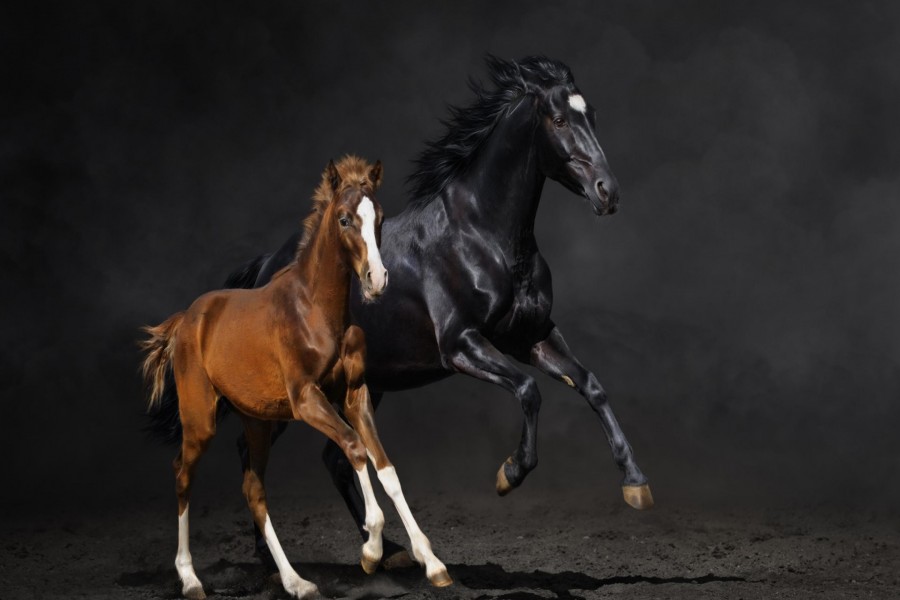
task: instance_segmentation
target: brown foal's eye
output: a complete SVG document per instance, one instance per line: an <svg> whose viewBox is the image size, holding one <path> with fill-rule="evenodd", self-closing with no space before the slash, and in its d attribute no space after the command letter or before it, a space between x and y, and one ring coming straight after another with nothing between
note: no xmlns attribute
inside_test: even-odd
<svg viewBox="0 0 900 600"><path fill-rule="evenodd" d="M553 123L555 127L560 128L564 127L566 124L566 122L564 118L558 116L553 119Z"/></svg>
<svg viewBox="0 0 900 600"><path fill-rule="evenodd" d="M341 226L346 228L350 225L350 221L348 217L346 216L342 216L339 218L339 222Z"/></svg>

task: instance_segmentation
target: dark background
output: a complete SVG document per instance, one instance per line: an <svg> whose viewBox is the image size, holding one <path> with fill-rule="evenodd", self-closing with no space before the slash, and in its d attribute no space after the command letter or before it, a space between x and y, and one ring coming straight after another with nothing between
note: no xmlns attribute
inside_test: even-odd
<svg viewBox="0 0 900 600"><path fill-rule="evenodd" d="M576 353L602 380L661 505L895 507L900 497L900 142L900 7L891 2L818 3L585 2L386 3L102 3L0 8L0 204L0 267L3 272L0 351L0 455L5 466L0 499L4 507L39 512L67 505L99 510L174 501L170 449L145 440L136 342L139 325L158 322L221 282L242 261L281 244L308 211L310 194L327 160L349 151L385 161L386 179L379 198L389 216L405 206L404 179L425 139L441 133L446 104L468 103L467 75L482 77L485 52L509 58L542 53L569 64L586 99L598 107L598 135L623 189L620 213L594 220L585 203L548 181L537 221L537 238L554 274L555 318ZM522 414L511 397L493 386L459 377L426 388L388 396L377 415L383 439L412 496L440 493L483 499L492 496L495 470L517 443ZM540 429L541 464L514 496L578 493L599 501L617 497L619 479L598 422L581 398L559 384L539 376L544 399ZM293 426L274 454L269 486L335 500L318 457L322 437L303 426ZM235 419L228 420L202 464L196 493L215 503L214 493L240 495Z"/></svg>

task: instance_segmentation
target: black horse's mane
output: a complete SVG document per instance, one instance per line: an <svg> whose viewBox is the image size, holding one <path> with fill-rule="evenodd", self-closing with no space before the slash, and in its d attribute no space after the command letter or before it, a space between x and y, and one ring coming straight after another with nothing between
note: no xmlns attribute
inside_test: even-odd
<svg viewBox="0 0 900 600"><path fill-rule="evenodd" d="M448 183L461 174L469 165L477 149L491 133L497 123L518 98L524 95L559 85L574 85L574 80L568 67L564 63L541 56L531 56L518 61L506 61L489 54L486 59L490 81L494 86L489 89L472 78L468 83L475 95L474 102L464 107L449 106L450 118L440 122L448 129L443 136L427 142L425 149L415 161L416 169L407 179L411 194L410 205L425 205L442 191Z"/></svg>

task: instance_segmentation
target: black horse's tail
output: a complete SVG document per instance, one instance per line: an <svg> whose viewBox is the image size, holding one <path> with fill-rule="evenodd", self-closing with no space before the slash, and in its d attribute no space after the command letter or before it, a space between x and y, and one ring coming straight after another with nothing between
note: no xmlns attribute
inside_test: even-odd
<svg viewBox="0 0 900 600"><path fill-rule="evenodd" d="M150 391L150 401L148 409L149 422L144 430L152 437L166 444L179 444L182 438L182 426L180 417L178 397L171 365L169 360L170 354L168 347L169 337L152 335L143 345L148 354L144 368L146 381ZM229 275L224 284L223 288L252 288L260 270L270 255L266 254L255 258L243 264ZM221 417L227 409L227 402L220 402L217 417ZM148 328L149 333L154 333Z"/></svg>

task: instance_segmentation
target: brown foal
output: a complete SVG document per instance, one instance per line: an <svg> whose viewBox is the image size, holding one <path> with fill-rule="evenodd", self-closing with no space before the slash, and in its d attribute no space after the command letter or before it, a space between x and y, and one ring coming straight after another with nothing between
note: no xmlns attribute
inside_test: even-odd
<svg viewBox="0 0 900 600"><path fill-rule="evenodd" d="M166 370L171 367L175 375L183 433L181 450L174 461L179 519L179 544L175 563L187 598L206 597L193 568L188 542L188 513L191 484L197 462L216 432L217 403L224 396L243 418L251 464L244 474L243 490L251 512L275 560L285 589L294 597L304 598L317 594L316 585L299 577L284 555L267 512L264 478L274 420L304 420L339 445L356 471L364 497L369 538L362 547L361 564L367 573L374 572L382 556L383 514L376 500L367 469L367 457L373 461L379 480L393 502L410 537L413 553L435 587L452 583L443 563L436 558L405 501L396 473L379 441L365 378L366 345L363 331L349 322L348 300L352 272L359 277L364 297L372 299L384 291L388 279L378 249L383 212L373 196L383 177L380 161L373 166L351 155L336 163L329 162L314 196L314 210L304 223L305 232L294 261L262 288L215 291L201 296L187 309L155 327L144 328L150 336L142 345L148 354L142 368L150 390L150 406L159 401ZM332 404L343 408L344 421Z"/></svg>

